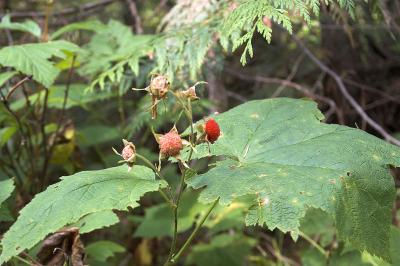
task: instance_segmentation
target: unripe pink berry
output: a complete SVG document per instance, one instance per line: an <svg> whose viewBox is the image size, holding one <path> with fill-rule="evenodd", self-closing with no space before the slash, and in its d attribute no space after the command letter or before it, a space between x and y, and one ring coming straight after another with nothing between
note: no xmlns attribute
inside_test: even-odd
<svg viewBox="0 0 400 266"><path fill-rule="evenodd" d="M166 157L174 156L178 156L183 147L182 139L181 138L178 133L176 129L174 128L168 133L159 137L159 146L161 154L165 156Z"/></svg>
<svg viewBox="0 0 400 266"><path fill-rule="evenodd" d="M122 156L125 161L129 161L129 159L133 156L134 156L135 153L132 147L128 145L129 146L124 147L124 149L122 151Z"/></svg>
<svg viewBox="0 0 400 266"><path fill-rule="evenodd" d="M124 139L123 140L124 147L120 155L124 160L126 162L129 164L131 164L135 162L136 156L136 150L135 145L131 142L128 141Z"/></svg>

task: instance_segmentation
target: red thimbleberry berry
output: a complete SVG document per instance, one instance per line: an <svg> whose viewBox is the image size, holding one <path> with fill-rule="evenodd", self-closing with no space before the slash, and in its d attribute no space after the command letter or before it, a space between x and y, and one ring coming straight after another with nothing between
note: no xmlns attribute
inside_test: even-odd
<svg viewBox="0 0 400 266"><path fill-rule="evenodd" d="M171 130L170 132L164 135L160 136L159 141L159 146L161 154L167 157L174 156L178 156L183 147L182 139L181 138L176 130Z"/></svg>
<svg viewBox="0 0 400 266"><path fill-rule="evenodd" d="M205 129L206 137L209 142L214 143L219 137L221 132L218 124L213 118L209 118L205 124Z"/></svg>

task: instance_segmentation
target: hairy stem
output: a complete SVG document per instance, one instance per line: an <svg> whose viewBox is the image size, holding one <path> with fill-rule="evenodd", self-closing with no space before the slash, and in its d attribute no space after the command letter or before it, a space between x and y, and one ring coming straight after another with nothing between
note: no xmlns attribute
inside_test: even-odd
<svg viewBox="0 0 400 266"><path fill-rule="evenodd" d="M165 178L157 168L147 158L137 153L136 154L137 158L138 158L141 160L154 171L159 178L166 181L166 179ZM171 200L172 198L172 191L171 193L170 188L168 185L168 191L170 195L169 198L161 189L160 187L159 191L160 193L163 198L167 200L168 203L174 210L176 207L175 203Z"/></svg>
<svg viewBox="0 0 400 266"><path fill-rule="evenodd" d="M174 264L177 262L180 257L190 245L194 238L197 234L202 226L209 216L210 214L217 204L219 200L219 198L217 198L210 207L195 228L184 244L175 256L171 259L169 263L173 265Z"/></svg>
<svg viewBox="0 0 400 266"><path fill-rule="evenodd" d="M318 243L301 231L300 230L299 235L303 238L313 246L322 254L327 258L328 258L328 254Z"/></svg>

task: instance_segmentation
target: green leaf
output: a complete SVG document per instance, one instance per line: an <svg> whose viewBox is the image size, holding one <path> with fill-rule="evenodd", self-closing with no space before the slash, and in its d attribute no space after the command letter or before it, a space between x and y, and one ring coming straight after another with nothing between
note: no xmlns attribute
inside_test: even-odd
<svg viewBox="0 0 400 266"><path fill-rule="evenodd" d="M79 22L68 24L66 26L62 27L52 34L50 38L52 40L57 39L57 38L65 33L77 30L85 30L90 31L99 32L103 30L105 26L104 24L97 20L91 20L87 21Z"/></svg>
<svg viewBox="0 0 400 266"><path fill-rule="evenodd" d="M0 86L1 86L11 78L17 74L19 72L13 71L7 71L9 72L4 72L0 74Z"/></svg>
<svg viewBox="0 0 400 266"><path fill-rule="evenodd" d="M166 183L155 179L154 174L151 169L141 166L134 166L132 171L128 172L128 167L124 165L122 166L94 171L86 171L75 174L71 176L63 177L61 181L48 187L45 191L39 194L25 207L21 210L20 215L17 220L11 227L2 240L3 252L0 257L0 265L21 252L25 249L29 249L41 240L48 234L56 231L68 224L74 223L87 214L115 209L118 210L125 210L129 207L134 208L139 206L138 201L143 194L150 191L155 191Z"/></svg>
<svg viewBox="0 0 400 266"><path fill-rule="evenodd" d="M246 220L247 225L267 225L270 230L277 228L285 232L290 232L295 240L297 237L301 219L309 207L320 208L335 217L340 237L349 240L360 250L365 250L389 260L389 229L391 217L391 209L395 194L393 178L389 171L389 165L400 166L400 149L360 130L343 126L320 123L323 117L313 101L280 98L265 100L251 101L215 117L222 130L222 135L218 141L211 146L211 154L216 155L225 155L225 160L217 162L215 167L206 173L188 180L188 185L194 188L205 187L199 198L203 202L211 202L220 197L220 204L228 205L237 197L248 194L257 197L257 201L248 206L249 210ZM196 147L195 157L204 157L209 152L206 143Z"/></svg>
<svg viewBox="0 0 400 266"><path fill-rule="evenodd" d="M10 196L14 189L14 183L13 179L8 179L0 181L0 205Z"/></svg>
<svg viewBox="0 0 400 266"><path fill-rule="evenodd" d="M78 227L79 229L79 233L81 234L88 233L92 231L113 225L119 222L119 218L118 217L115 213L110 210L107 210L103 211L91 213L85 216L75 223L69 226L74 227Z"/></svg>
<svg viewBox="0 0 400 266"><path fill-rule="evenodd" d="M10 17L9 15L5 15L2 19L0 25L0 29L6 29L22 31L30 33L35 36L38 37L42 36L41 35L41 29L37 23L31 20L26 20L26 21L22 23L12 22L10 21Z"/></svg>
<svg viewBox="0 0 400 266"><path fill-rule="evenodd" d="M226 265L233 266L237 266L246 265L245 261L246 257L250 254L252 248L255 244L256 240L250 238L242 235L232 235L222 234L224 235L219 235L213 238L209 244L199 244L194 246L192 250L187 259L187 265L195 264L200 266L204 265L211 266L222 266Z"/></svg>
<svg viewBox="0 0 400 266"><path fill-rule="evenodd" d="M65 59L67 55L62 51L76 52L80 51L80 48L74 44L66 41L53 41L55 42L39 43L18 45L5 47L0 50L0 65L7 67L12 67L21 72L27 75L32 75L33 79L47 87L50 87L54 82L60 71L60 70L55 67L50 59L54 57Z"/></svg>
<svg viewBox="0 0 400 266"><path fill-rule="evenodd" d="M109 258L114 256L115 253L120 253L125 252L125 248L122 246L114 242L110 241L98 241L88 245L85 249L85 252L92 260L104 262Z"/></svg>

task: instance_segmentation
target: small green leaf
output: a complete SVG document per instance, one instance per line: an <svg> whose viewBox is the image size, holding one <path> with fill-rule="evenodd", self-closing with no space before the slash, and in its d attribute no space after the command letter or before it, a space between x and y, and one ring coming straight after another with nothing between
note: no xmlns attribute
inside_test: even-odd
<svg viewBox="0 0 400 266"><path fill-rule="evenodd" d="M38 37L42 36L41 35L41 29L37 23L31 20L26 20L26 21L22 23L12 22L10 21L10 17L9 15L5 15L2 19L0 25L0 29L6 29L22 31L30 33L35 36Z"/></svg>
<svg viewBox="0 0 400 266"><path fill-rule="evenodd" d="M74 223L87 214L109 210L125 210L129 207L134 208L139 206L138 199L147 192L158 190L160 186L167 185L162 181L156 180L153 171L147 167L139 166L135 166L129 173L126 164L122 166L94 171L86 171L75 174L71 176L63 177L61 181L48 187L45 191L35 196L33 200L20 211L20 215L17 220L6 233L1 242L3 248L3 252L0 256L0 265L24 250L30 248L40 241L48 234L56 231L68 224Z"/></svg>
<svg viewBox="0 0 400 266"><path fill-rule="evenodd" d="M88 245L85 249L85 253L87 254L89 258L96 261L105 262L108 258L113 257L115 253L121 253L125 252L125 248L122 246L114 242L110 241L98 241Z"/></svg>
<svg viewBox="0 0 400 266"><path fill-rule="evenodd" d="M60 71L60 70L55 67L50 59L54 57L65 59L67 55L62 51L76 52L80 51L80 48L74 44L66 41L53 41L55 42L38 43L26 44L10 46L0 49L0 65L7 67L12 67L21 72L27 75L32 75L33 79L47 87L50 87L54 82Z"/></svg>
<svg viewBox="0 0 400 266"><path fill-rule="evenodd" d="M107 210L103 211L91 213L85 216L75 223L69 226L74 227L78 227L79 229L79 233L81 234L88 233L92 231L113 225L119 222L119 218L118 217L115 213L110 210Z"/></svg>

